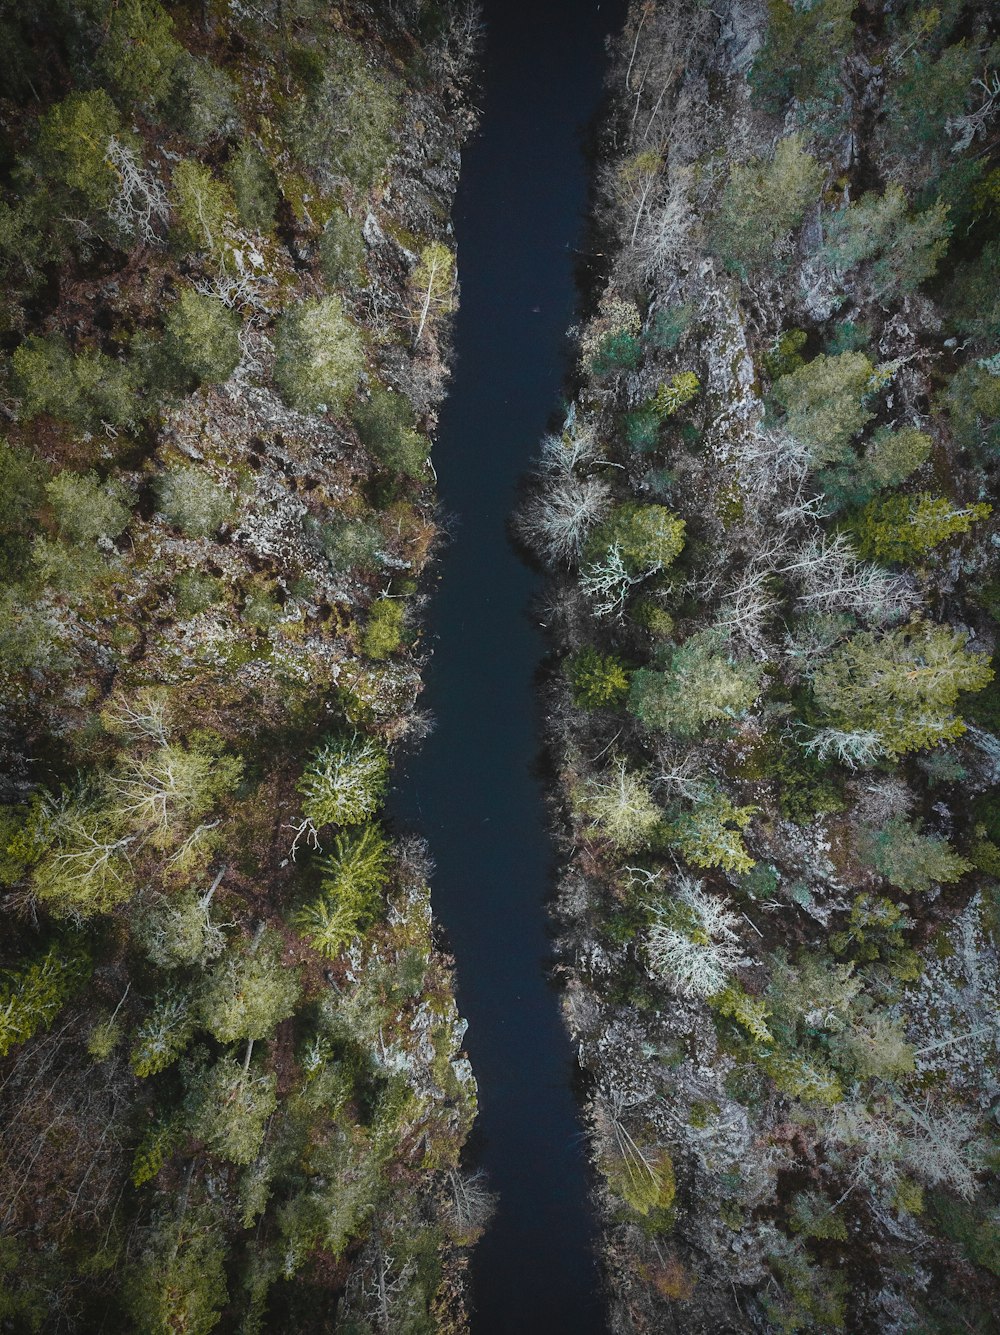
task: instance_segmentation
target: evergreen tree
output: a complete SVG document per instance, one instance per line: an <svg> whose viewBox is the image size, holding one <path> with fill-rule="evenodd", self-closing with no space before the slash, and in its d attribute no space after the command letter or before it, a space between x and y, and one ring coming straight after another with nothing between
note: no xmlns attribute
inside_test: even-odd
<svg viewBox="0 0 1000 1335"><path fill-rule="evenodd" d="M964 732L964 724L954 711L960 692L981 690L994 676L986 657L966 651L966 635L947 627L919 621L881 635L863 631L838 648L818 668L813 679L813 693L821 710L835 725L848 731L865 730L877 735L888 754L895 755L952 740Z"/></svg>
<svg viewBox="0 0 1000 1335"><path fill-rule="evenodd" d="M253 943L249 949L234 946L214 965L208 974L198 1002L198 1015L201 1023L221 1042L230 1043L245 1039L258 1040L267 1039L278 1024L293 1013L301 991L299 971L282 963L283 942L276 933L268 933Z"/></svg>
<svg viewBox="0 0 1000 1335"><path fill-rule="evenodd" d="M851 441L873 416L865 401L871 390L875 369L866 356L858 352L846 352L832 357L822 353L792 373L781 377L774 387L774 398L786 411L783 425L787 431L809 449L814 466L844 461Z"/></svg>
<svg viewBox="0 0 1000 1335"><path fill-rule="evenodd" d="M798 135L791 135L779 141L770 162L754 160L747 164L734 166L724 191L714 228L715 246L731 268L742 271L773 263L780 245L802 221L809 206L818 199L825 172L806 152Z"/></svg>
<svg viewBox="0 0 1000 1335"><path fill-rule="evenodd" d="M737 717L751 707L760 691L760 666L734 662L721 652L710 634L693 636L681 646L671 651L667 671L641 669L633 675L629 695L629 709L647 727L672 731L681 736L691 736L713 722Z"/></svg>
<svg viewBox="0 0 1000 1335"><path fill-rule="evenodd" d="M360 333L345 313L341 299L336 295L317 300L303 301L293 310L280 318L276 331L277 358L274 373L279 390L290 405L303 411L317 411L323 409L335 414L342 413L355 388L364 362Z"/></svg>

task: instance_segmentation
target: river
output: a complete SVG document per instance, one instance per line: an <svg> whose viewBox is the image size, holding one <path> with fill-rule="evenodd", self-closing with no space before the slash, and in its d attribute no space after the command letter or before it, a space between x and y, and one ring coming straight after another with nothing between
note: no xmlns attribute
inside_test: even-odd
<svg viewBox="0 0 1000 1335"><path fill-rule="evenodd" d="M427 837L436 866L432 887L435 912L456 961L459 1007L469 1021L467 1046L480 1088L480 1115L470 1151L500 1197L496 1217L472 1257L473 1335L594 1335L605 1330L585 1149L572 1082L575 1063L548 975L551 950L545 907L555 855L545 827L535 676L546 646L528 611L538 579L519 559L505 536L518 478L525 472L564 389L568 367L566 331L579 303L573 275L585 233L588 176L583 137L599 106L606 63L605 37L624 23L624 0L487 0L481 127L465 153L455 213L462 301L456 322L454 375L433 453L442 505L456 520L429 619L433 650L424 701L438 720L432 736L401 768L392 807L395 820Z"/></svg>

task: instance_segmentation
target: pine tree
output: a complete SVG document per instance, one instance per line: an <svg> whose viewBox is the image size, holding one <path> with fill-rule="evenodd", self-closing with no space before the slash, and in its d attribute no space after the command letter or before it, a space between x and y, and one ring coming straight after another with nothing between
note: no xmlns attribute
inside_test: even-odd
<svg viewBox="0 0 1000 1335"><path fill-rule="evenodd" d="M961 692L981 690L994 676L986 657L966 651L966 635L946 627L919 621L881 635L864 631L833 651L813 676L813 692L820 709L838 727L850 732L861 730L876 733L887 753L893 756L960 737L965 727L954 708Z"/></svg>
<svg viewBox="0 0 1000 1335"><path fill-rule="evenodd" d="M629 696L629 709L646 727L669 730L681 736L692 736L711 723L737 717L751 707L759 692L761 671L758 665L734 662L716 648L711 635L694 636L670 654L668 671L642 669L633 674Z"/></svg>
<svg viewBox="0 0 1000 1335"><path fill-rule="evenodd" d="M755 864L744 846L742 835L755 813L755 807L736 807L724 792L706 793L690 810L679 815L668 826L668 837L690 863L702 868L721 867L728 871L745 872L751 870Z"/></svg>

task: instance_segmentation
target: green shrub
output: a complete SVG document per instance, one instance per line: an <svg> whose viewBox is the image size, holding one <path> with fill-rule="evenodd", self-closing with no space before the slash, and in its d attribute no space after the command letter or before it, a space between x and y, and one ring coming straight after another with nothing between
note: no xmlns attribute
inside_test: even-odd
<svg viewBox="0 0 1000 1335"><path fill-rule="evenodd" d="M948 295L948 308L949 322L966 337L995 339L1000 338L1000 239L988 239L978 255L955 266L954 277Z"/></svg>
<svg viewBox="0 0 1000 1335"><path fill-rule="evenodd" d="M326 187L345 177L361 194L367 192L386 166L392 150L392 132L401 112L388 83L366 65L364 52L359 45L340 39L302 97L295 100L291 121L292 143L303 161Z"/></svg>
<svg viewBox="0 0 1000 1335"><path fill-rule="evenodd" d="M1000 374L988 368L993 362L963 367L951 380L943 397L956 441L963 448L968 450L980 460L993 459L1000 451Z"/></svg>
<svg viewBox="0 0 1000 1335"><path fill-rule="evenodd" d="M216 297L200 293L192 288L184 288L168 311L165 321L165 351L187 382L216 383L226 380L240 360L239 318Z"/></svg>
<svg viewBox="0 0 1000 1335"><path fill-rule="evenodd" d="M682 305L668 307L657 312L644 336L649 345L658 350L671 351L679 344L690 324L696 311L693 305Z"/></svg>
<svg viewBox="0 0 1000 1335"><path fill-rule="evenodd" d="M225 488L214 481L204 469L195 464L170 467L159 479L156 486L158 507L170 523L181 530L188 537L212 537L235 516L235 505L233 498Z"/></svg>
<svg viewBox="0 0 1000 1335"><path fill-rule="evenodd" d="M788 1097L829 1107L841 1101L844 1097L843 1088L837 1074L824 1063L800 1053L777 1050L759 1057L761 1066L771 1078L779 1091Z"/></svg>
<svg viewBox="0 0 1000 1335"><path fill-rule="evenodd" d="M736 981L730 981L725 988L708 999L710 1007L717 1015L735 1020L756 1043L772 1043L774 1039L768 1024L772 1014L768 1005L762 998L750 996Z"/></svg>
<svg viewBox="0 0 1000 1335"><path fill-rule="evenodd" d="M674 375L669 383L661 383L653 396L648 399L637 409L627 414L625 420L625 433L627 442L631 448L644 452L655 450L658 445L661 424L693 399L699 391L700 383L692 372L682 372Z"/></svg>
<svg viewBox="0 0 1000 1335"><path fill-rule="evenodd" d="M178 238L183 246L193 251L206 253L221 264L228 256L228 236L236 220L236 201L228 185L215 179L208 167L193 159L184 159L175 166L172 173L173 198Z"/></svg>
<svg viewBox="0 0 1000 1335"><path fill-rule="evenodd" d="M13 1046L27 1041L43 1027L47 1029L69 998L83 986L91 974L90 961L85 952L70 940L61 940L54 943L40 959L15 970L0 971L0 1057L6 1057Z"/></svg>
<svg viewBox="0 0 1000 1335"><path fill-rule="evenodd" d="M621 659L614 655L603 655L590 645L566 660L566 670L572 692L574 704L578 707L590 710L618 706L628 693L629 685L628 671Z"/></svg>
<svg viewBox="0 0 1000 1335"><path fill-rule="evenodd" d="M45 493L52 508L56 526L60 536L72 543L89 544L101 539L109 540L119 536L130 520L130 511L122 502L121 490L113 484L102 484L94 472L83 475L73 473L67 470L59 473L45 486Z"/></svg>
<svg viewBox="0 0 1000 1335"><path fill-rule="evenodd" d="M406 397L376 384L372 387L369 400L358 402L353 413L361 439L365 446L386 469L419 480L427 474L428 443L425 436L415 429L416 417Z"/></svg>
<svg viewBox="0 0 1000 1335"><path fill-rule="evenodd" d="M948 118L962 114L968 104L975 78L980 71L980 55L976 48L962 41L946 48L936 59L918 44L908 55L903 66L903 76L889 83L885 100L887 115L887 141L895 154L906 157L923 146L940 144L946 138L945 125Z"/></svg>
<svg viewBox="0 0 1000 1335"><path fill-rule="evenodd" d="M645 631L655 640L664 640L670 637L674 630L674 619L654 597L646 596L636 600L631 611L631 618L634 623Z"/></svg>
<svg viewBox="0 0 1000 1335"><path fill-rule="evenodd" d="M980 690L992 680L993 673L985 657L965 651L966 636L946 626L920 622L879 635L863 631L836 649L820 666L813 677L813 693L820 708L835 725L849 731L871 730L891 756L952 740L964 733L964 725L953 710L961 692Z"/></svg>
<svg viewBox="0 0 1000 1335"><path fill-rule="evenodd" d="M230 77L206 58L183 51L175 67L172 91L167 109L171 122L177 125L185 135L197 144L202 144L216 136L233 133L238 123L236 104L236 90Z"/></svg>
<svg viewBox="0 0 1000 1335"><path fill-rule="evenodd" d="M782 244L802 221L808 208L818 199L826 171L804 150L799 136L793 135L780 140L770 161L753 160L747 164L734 166L724 189L712 231L714 246L730 268L738 272L773 265Z"/></svg>
<svg viewBox="0 0 1000 1335"><path fill-rule="evenodd" d="M226 165L225 176L235 201L240 221L248 229L261 233L269 233L274 225L280 194L276 177L266 157L251 140L243 140Z"/></svg>
<svg viewBox="0 0 1000 1335"><path fill-rule="evenodd" d="M844 930L832 933L829 938L831 948L837 955L848 954L854 959L864 963L880 961L886 965L893 977L901 981L913 981L920 977L921 967L919 956L907 943L905 935L907 929L913 925L902 908L883 896L865 893L855 896Z"/></svg>
<svg viewBox="0 0 1000 1335"><path fill-rule="evenodd" d="M845 352L863 351L869 344L871 339L871 331L869 325L849 320L845 320L837 323L826 341L825 351L832 357Z"/></svg>
<svg viewBox="0 0 1000 1335"><path fill-rule="evenodd" d="M948 499L923 492L916 495L895 495L883 500L873 501L864 507L855 524L859 550L862 556L888 563L911 563L921 560L942 543L954 537L968 532L973 523L987 518L992 512L991 505L980 503L967 507L958 507Z"/></svg>
<svg viewBox="0 0 1000 1335"><path fill-rule="evenodd" d="M693 400L699 392L700 386L697 376L690 372L681 372L674 375L669 383L661 383L651 401L651 405L662 419L672 416L681 408Z"/></svg>
<svg viewBox="0 0 1000 1335"><path fill-rule="evenodd" d="M939 201L923 212L910 214L903 188L891 183L881 196L870 193L827 219L825 254L829 263L843 274L863 263L869 264L875 295L896 297L911 294L925 280L934 274L946 249L951 230L947 205Z"/></svg>
<svg viewBox="0 0 1000 1335"><path fill-rule="evenodd" d="M867 357L858 352L849 352L833 357L821 354L797 370L780 378L774 386L774 398L785 410L784 424L789 433L809 448L815 465L843 461L852 437L857 435L873 415L866 405L867 395L871 392L874 369Z"/></svg>
<svg viewBox="0 0 1000 1335"><path fill-rule="evenodd" d="M615 374L623 370L637 370L642 362L642 344L639 338L626 331L607 333L598 346L591 363L590 370L594 376L601 378Z"/></svg>
<svg viewBox="0 0 1000 1335"><path fill-rule="evenodd" d="M370 608L368 620L362 638L362 648L367 657L377 660L384 660L400 650L402 645L406 607L402 601L386 597L376 601Z"/></svg>
<svg viewBox="0 0 1000 1335"><path fill-rule="evenodd" d="M768 754L764 765L765 776L777 785L779 807L784 818L798 824L808 825L819 815L845 810L845 801L840 788L821 761L805 753L785 738Z"/></svg>
<svg viewBox="0 0 1000 1335"><path fill-rule="evenodd" d="M928 1195L933 1221L943 1235L957 1244L973 1263L982 1267L1000 1278L1000 1219L996 1208L984 1213L984 1202L969 1203L939 1188Z"/></svg>
<svg viewBox="0 0 1000 1335"><path fill-rule="evenodd" d="M768 0L769 21L764 43L757 55L750 73L750 82L755 94L767 109L777 113L783 111L786 99L794 97L801 101L817 98L833 99L836 94L841 60L850 52L853 29L851 0L820 0L807 7L801 7L788 0Z"/></svg>
<svg viewBox="0 0 1000 1335"><path fill-rule="evenodd" d="M32 538L37 528L37 512L45 496L44 485L47 468L28 451L10 444L0 437L0 580L9 581L24 571L30 555Z"/></svg>
<svg viewBox="0 0 1000 1335"><path fill-rule="evenodd" d="M387 786L389 769L388 757L383 747L373 740L355 735L349 739L330 739L317 748L305 770L298 786L303 798L303 814L315 829L328 825L356 825L364 822L374 815L381 803Z"/></svg>
<svg viewBox="0 0 1000 1335"><path fill-rule="evenodd" d="M32 156L32 166L47 188L65 201L95 212L104 212L110 206L117 188L117 177L107 157L108 143L112 137L122 137L122 122L117 109L102 88L86 92L74 92L48 110L40 119L37 138Z"/></svg>
<svg viewBox="0 0 1000 1335"><path fill-rule="evenodd" d="M945 839L921 834L919 828L896 816L880 828L864 826L858 831L857 842L859 854L895 887L908 892L926 893L936 884L952 884L971 869L971 863L955 853Z"/></svg>
<svg viewBox="0 0 1000 1335"><path fill-rule="evenodd" d="M360 281L363 272L366 256L366 250L361 230L357 222L340 208L334 208L319 239L319 250L322 273L327 284L334 287Z"/></svg>
<svg viewBox="0 0 1000 1335"><path fill-rule="evenodd" d="M866 482L877 490L895 487L902 483L927 461L931 453L932 441L929 436L912 427L903 427L897 429L881 428L875 433L862 461L861 471Z"/></svg>
<svg viewBox="0 0 1000 1335"><path fill-rule="evenodd" d="M666 507L630 502L615 507L609 516L593 529L585 544L584 555L588 561L597 562L606 556L611 548L617 548L629 573L641 575L670 566L683 549L685 524Z"/></svg>
<svg viewBox="0 0 1000 1335"><path fill-rule="evenodd" d="M845 450L842 464L823 470L818 477L826 497L834 510L863 506L876 492L899 485L927 461L931 454L932 439L914 428L906 427L897 430L882 428L877 431L861 459Z"/></svg>
<svg viewBox="0 0 1000 1335"><path fill-rule="evenodd" d="M645 406L627 413L625 420L625 439L630 448L642 452L653 452L658 446L662 419L660 413L652 406Z"/></svg>
<svg viewBox="0 0 1000 1335"><path fill-rule="evenodd" d="M100 67L120 97L128 104L153 109L165 102L169 96L181 61L186 52L173 35L174 22L157 0L123 0L110 8L105 40L100 53Z"/></svg>
<svg viewBox="0 0 1000 1335"><path fill-rule="evenodd" d="M720 867L728 871L749 872L755 864L743 842L742 834L755 814L755 807L736 807L724 793L714 792L702 796L690 810L677 816L668 826L667 838L691 864L704 868Z"/></svg>
<svg viewBox="0 0 1000 1335"><path fill-rule="evenodd" d="M800 369L804 364L804 359L801 353L807 341L806 331L799 329L790 329L781 333L764 356L764 367L769 377L775 381Z"/></svg>
<svg viewBox="0 0 1000 1335"><path fill-rule="evenodd" d="M65 672L74 664L78 651L67 629L45 604L36 602L21 587L0 585L0 663L5 674L15 674L28 670L43 672Z"/></svg>
<svg viewBox="0 0 1000 1335"><path fill-rule="evenodd" d="M11 204L0 199L0 274L6 282L8 299L0 308L0 331L6 333L18 327L23 301L39 288L45 277L41 269L46 258L53 258L58 251L48 219L44 215L46 206L44 193L36 192Z"/></svg>
<svg viewBox="0 0 1000 1335"><path fill-rule="evenodd" d="M184 571L175 578L173 589L175 604L178 614L183 618L193 617L221 600L224 595L224 588L216 578L193 571Z"/></svg>
<svg viewBox="0 0 1000 1335"><path fill-rule="evenodd" d="M812 1332L819 1335L846 1328L848 1287L847 1277L827 1266L815 1264L802 1252L792 1252L788 1255L768 1257L780 1287L778 1298L770 1288L762 1290L762 1306L771 1328L783 1335L794 1335L798 1332Z"/></svg>
<svg viewBox="0 0 1000 1335"><path fill-rule="evenodd" d="M341 413L354 392L364 361L361 338L357 329L347 316L339 296L330 296L319 300L307 300L279 319L275 339L277 356L274 373L275 381L282 395L291 406L304 411L326 410L335 414Z"/></svg>
<svg viewBox="0 0 1000 1335"><path fill-rule="evenodd" d="M733 662L714 645L710 636L692 636L685 644L671 651L666 671L641 669L632 676L628 708L646 727L669 730L681 736L693 736L710 723L737 717L751 707L759 692L761 671L758 665Z"/></svg>
<svg viewBox="0 0 1000 1335"><path fill-rule="evenodd" d="M98 351L87 349L74 356L61 336L43 338L32 335L19 345L13 355L14 379L24 417L30 419L43 412L81 429L98 430L104 421L115 427L128 424L140 416L136 397L137 387L130 367Z"/></svg>
<svg viewBox="0 0 1000 1335"><path fill-rule="evenodd" d="M272 931L255 941L249 949L232 948L211 968L198 1001L198 1019L220 1042L229 1043L244 1040L262 1040L268 1038L278 1024L293 1014L301 992L300 971L283 963L284 942L279 933Z"/></svg>
<svg viewBox="0 0 1000 1335"><path fill-rule="evenodd" d="M319 542L334 573L347 573L353 570L368 572L375 570L380 565L383 536L377 524L370 520L337 516L318 527Z"/></svg>

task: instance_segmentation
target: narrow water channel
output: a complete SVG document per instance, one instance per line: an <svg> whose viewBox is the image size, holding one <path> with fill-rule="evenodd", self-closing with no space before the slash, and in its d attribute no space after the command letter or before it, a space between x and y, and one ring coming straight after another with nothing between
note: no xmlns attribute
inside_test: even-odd
<svg viewBox="0 0 1000 1335"><path fill-rule="evenodd" d="M594 1246L595 1226L587 1201L587 1166L572 1086L573 1058L546 970L550 953L545 906L553 863L537 766L539 735L534 676L545 647L527 609L537 581L508 544L504 530L516 490L563 389L567 366L565 332L575 313L574 268L584 233L587 180L582 138L598 107L606 64L605 37L624 22L624 0L486 0L485 88L481 132L466 150L456 210L461 295L454 374L434 453L442 505L457 521L430 619L434 651L425 700L437 718L437 730L402 772L394 804L396 820L425 834L435 860L434 907L457 963L459 1006L470 1023L467 1044L480 1088L480 1117L472 1150L499 1195L498 1214L473 1258L473 1335L597 1335L605 1329Z"/></svg>

